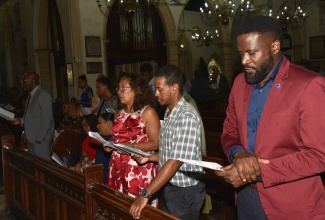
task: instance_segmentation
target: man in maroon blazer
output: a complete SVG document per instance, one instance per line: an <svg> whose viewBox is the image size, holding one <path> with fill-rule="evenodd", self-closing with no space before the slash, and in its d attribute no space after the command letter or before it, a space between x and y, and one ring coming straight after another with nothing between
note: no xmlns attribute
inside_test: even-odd
<svg viewBox="0 0 325 220"><path fill-rule="evenodd" d="M320 174L325 171L325 78L304 68L293 65L282 55L280 50L282 33L281 27L275 19L270 17L256 16L243 21L237 31L237 46L244 70L235 80L229 98L229 102L221 140L224 152L232 163L216 173L237 188L237 207L239 219L259 220L264 219L325 219L325 194Z"/></svg>

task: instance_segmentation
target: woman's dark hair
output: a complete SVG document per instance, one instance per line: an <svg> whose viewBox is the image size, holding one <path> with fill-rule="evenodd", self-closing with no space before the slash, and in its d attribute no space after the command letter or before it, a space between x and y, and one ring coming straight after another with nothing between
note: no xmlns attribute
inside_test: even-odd
<svg viewBox="0 0 325 220"><path fill-rule="evenodd" d="M114 122L114 114L110 112L106 112L104 113L98 117L102 117L106 122L109 121Z"/></svg>
<svg viewBox="0 0 325 220"><path fill-rule="evenodd" d="M86 122L90 128L90 131L94 132L98 132L97 126L98 122L98 117L96 115L92 114L89 114L84 117L86 121Z"/></svg>
<svg viewBox="0 0 325 220"><path fill-rule="evenodd" d="M134 111L137 111L143 108L144 106L149 105L153 107L155 107L155 97L146 80L142 77L136 75L132 73L129 73L125 75L120 79L127 79L129 80L129 84L133 90L135 94L134 101L132 106ZM118 109L122 109L126 107L126 105L119 102Z"/></svg>

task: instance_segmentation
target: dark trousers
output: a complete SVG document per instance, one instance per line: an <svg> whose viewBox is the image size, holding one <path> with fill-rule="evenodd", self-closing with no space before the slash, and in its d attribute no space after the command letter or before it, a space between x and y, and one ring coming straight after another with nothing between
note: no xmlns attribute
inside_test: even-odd
<svg viewBox="0 0 325 220"><path fill-rule="evenodd" d="M237 209L238 219L241 220L267 220L264 210L260 201L260 200L257 189L252 189L251 187L247 186L237 192Z"/></svg>
<svg viewBox="0 0 325 220"><path fill-rule="evenodd" d="M163 211L167 212L174 216L184 220L198 220L200 215L200 211L204 201L205 195L205 185L203 182L199 182L197 185L188 187L179 187L168 184L164 189L162 195L162 207Z"/></svg>

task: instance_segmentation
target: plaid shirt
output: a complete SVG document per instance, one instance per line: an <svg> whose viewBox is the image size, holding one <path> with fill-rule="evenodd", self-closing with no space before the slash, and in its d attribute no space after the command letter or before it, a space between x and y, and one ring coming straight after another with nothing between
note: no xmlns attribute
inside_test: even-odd
<svg viewBox="0 0 325 220"><path fill-rule="evenodd" d="M159 140L159 169L170 159L180 159L178 158L196 160L202 160L201 149L200 128L201 126L199 116L195 109L182 98L181 99L168 116L169 109L167 109L160 131ZM183 164L170 181L171 184L180 187L184 187L196 185L199 181L203 173L202 167L183 163Z"/></svg>

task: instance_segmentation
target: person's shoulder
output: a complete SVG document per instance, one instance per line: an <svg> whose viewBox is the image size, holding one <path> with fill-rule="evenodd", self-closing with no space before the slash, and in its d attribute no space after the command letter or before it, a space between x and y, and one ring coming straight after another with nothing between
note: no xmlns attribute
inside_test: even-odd
<svg viewBox="0 0 325 220"><path fill-rule="evenodd" d="M307 69L303 67L292 64L290 65L289 73L288 73L290 78L290 75L292 79L295 79L295 81L299 81L305 83L306 83L311 80L319 81L323 81L325 80L324 77L313 71Z"/></svg>
<svg viewBox="0 0 325 220"><path fill-rule="evenodd" d="M86 89L87 92L93 92L93 90L89 85Z"/></svg>
<svg viewBox="0 0 325 220"><path fill-rule="evenodd" d="M198 118L199 116L199 115L193 106L189 103L188 103L183 97L184 101L179 108L180 114L183 117L193 117Z"/></svg>
<svg viewBox="0 0 325 220"><path fill-rule="evenodd" d="M52 100L52 97L48 91L41 87L39 87L39 89L35 91L35 96L37 93L42 97L48 97L46 98L50 97Z"/></svg>
<svg viewBox="0 0 325 220"><path fill-rule="evenodd" d="M157 111L152 107L148 105L149 106L146 106L142 113L142 117L152 117L154 115L156 116L157 115Z"/></svg>

